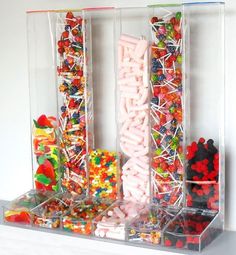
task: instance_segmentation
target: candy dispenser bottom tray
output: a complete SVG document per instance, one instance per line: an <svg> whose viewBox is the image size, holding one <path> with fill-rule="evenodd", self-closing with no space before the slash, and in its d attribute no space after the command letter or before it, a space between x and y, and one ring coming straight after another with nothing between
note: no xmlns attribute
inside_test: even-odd
<svg viewBox="0 0 236 255"><path fill-rule="evenodd" d="M184 250L201 251L213 241L221 233L223 228L222 225L221 215L216 212L191 208L184 208L179 211L175 217L166 222L166 227L161 231L160 242L157 244L141 242L133 242L130 240L128 238L130 228L129 223L132 222L132 219L126 223L125 232L126 230L126 236L125 240L112 240L100 237L96 237L95 232L95 227L91 233L85 237L98 240L113 242L113 241L124 244L141 247L147 247L151 249L155 249L159 250L166 249L170 251L174 251L178 250L182 253ZM15 223L4 220L4 216L7 210L9 210L11 203L8 202L2 205L1 222L5 225L18 227L42 231L46 231L63 235L71 235L77 237L84 237L86 236L76 233L71 233L63 229L63 225L62 224L56 228L48 229L34 225L32 220L26 224L24 221Z"/></svg>

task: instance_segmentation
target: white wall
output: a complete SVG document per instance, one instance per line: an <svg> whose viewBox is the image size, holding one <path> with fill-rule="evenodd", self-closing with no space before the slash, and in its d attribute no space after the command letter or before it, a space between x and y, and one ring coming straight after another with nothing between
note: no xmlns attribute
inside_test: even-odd
<svg viewBox="0 0 236 255"><path fill-rule="evenodd" d="M84 1L70 0L0 0L0 23L1 27L0 38L0 115L1 122L0 133L0 139L1 143L0 150L1 159L0 174L1 183L0 186L0 199L12 199L31 188L31 172L29 106L28 88L27 55L26 18L25 11L39 9L58 9L103 6L143 6L154 3L167 1L143 0L134 0L130 1L124 0L117 1L113 0L88 0ZM235 158L236 150L236 134L235 130L236 124L235 112L236 106L236 102L235 98L236 90L235 62L236 58L236 1L230 0L226 0L226 99L226 187L226 228L232 230L236 230L236 170L235 172L236 162Z"/></svg>

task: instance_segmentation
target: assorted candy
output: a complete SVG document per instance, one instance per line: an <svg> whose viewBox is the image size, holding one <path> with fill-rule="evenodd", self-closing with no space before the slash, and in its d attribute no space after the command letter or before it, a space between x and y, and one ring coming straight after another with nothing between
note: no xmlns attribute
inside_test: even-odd
<svg viewBox="0 0 236 255"><path fill-rule="evenodd" d="M131 222L129 225L128 232L128 240L134 242L142 242L154 244L161 244L162 236L163 231L166 225L175 217L179 210L174 208L169 208L153 206L150 206L150 207L133 220Z"/></svg>
<svg viewBox="0 0 236 255"><path fill-rule="evenodd" d="M187 164L187 179L186 183L187 187L187 206L192 207L206 209L219 210L219 185L218 181L219 177L219 154L218 149L214 146L214 142L211 138L206 142L204 138L200 138L198 142L194 142L189 146L187 146L187 155L186 157L188 161Z"/></svg>
<svg viewBox="0 0 236 255"><path fill-rule="evenodd" d="M78 234L89 235L91 235L93 230L92 226L93 220L97 215L101 213L105 210L112 204L112 200L108 200L93 198L88 198L80 202L75 206L63 217L62 221L62 225L63 229L67 231L71 231Z"/></svg>
<svg viewBox="0 0 236 255"><path fill-rule="evenodd" d="M118 202L96 218L95 221L95 231L94 234L96 235L94 236L120 240L125 240L126 238L126 229L128 221L132 219L138 215L144 208L144 205L140 204L136 204L130 201L125 201L121 202Z"/></svg>
<svg viewBox="0 0 236 255"><path fill-rule="evenodd" d="M150 113L151 121L152 159L151 166L153 191L154 195L153 202L165 205L172 205L177 206L181 205L183 196L182 190L183 182L183 171L184 173L183 162L184 158L183 151L183 102L182 79L182 16L181 12L172 13L171 11L163 9L165 12L162 17L152 17L150 21L153 41L151 48L151 100Z"/></svg>
<svg viewBox="0 0 236 255"><path fill-rule="evenodd" d="M71 196L70 193L66 193L62 194L59 194L52 198L46 201L39 206L32 210L33 216L33 224L36 226L48 228L59 228L61 223L61 216L67 213L71 205L72 207L75 202L76 202L76 198Z"/></svg>
<svg viewBox="0 0 236 255"><path fill-rule="evenodd" d="M56 119L51 116L42 115L36 120L34 120L34 124L32 129L33 143L33 151L36 157L38 166L34 176L35 187L37 190L54 191L59 191L59 174L58 163L59 161L58 156L58 152L56 132Z"/></svg>
<svg viewBox="0 0 236 255"><path fill-rule="evenodd" d="M168 247L182 248L186 248L190 250L194 250L198 251L203 248L203 247L214 239L218 232L217 228L211 227L213 228L208 228L208 234L205 239L201 238L201 235L207 227L212 221L215 217L216 213L208 211L208 212L201 210L196 211L194 210L184 209L167 227L164 233L164 245ZM202 247L199 246L202 245Z"/></svg>
<svg viewBox="0 0 236 255"><path fill-rule="evenodd" d="M183 50L182 31L182 13L163 9L163 16L151 17L150 24L152 34L150 80L148 76L149 68L149 42L142 37L138 38L122 34L118 41L118 72L117 83L119 98L118 114L119 132L119 145L121 153L121 161L115 152L93 148L91 124L93 120L92 109L92 92L89 88L86 64L88 60L85 44L86 30L86 23L81 16L68 11L65 17L58 13L57 32L59 39L57 43L57 69L60 112L58 120L52 116L41 115L33 124L33 151L36 158L37 169L34 174L34 181L36 190L28 192L13 202L4 212L4 221L56 229L60 228L74 233L114 239L153 244L163 244L168 247L185 248L192 250L200 250L214 239L220 231L210 225L219 210L219 152L212 139L200 138L198 142L192 142L187 148L186 158L184 158L183 100L182 59ZM186 205L190 208L180 209L183 205L183 198L184 159L186 163ZM121 164L121 175L124 200L113 203L118 197L119 190L119 168ZM152 195L154 204L147 205ZM64 193L54 193L49 191L61 192L61 184Z"/></svg>
<svg viewBox="0 0 236 255"><path fill-rule="evenodd" d="M11 203L5 211L4 209L4 220L7 222L29 224L31 223L31 210L42 203L46 200L51 196L54 194L46 191L32 190L31 190L18 198Z"/></svg>
<svg viewBox="0 0 236 255"><path fill-rule="evenodd" d="M122 175L124 199L132 201L145 203L149 201L150 197L149 178L149 116L148 112L149 108L148 101L149 90L148 79L148 41L130 36L122 34L118 42L118 77L119 105L119 143L123 158L122 161Z"/></svg>
<svg viewBox="0 0 236 255"><path fill-rule="evenodd" d="M87 98L86 89L86 79L84 71L85 51L83 40L84 40L84 35L83 31L84 21L81 16L76 16L71 12L67 12L65 19L59 16L58 19L57 29L59 30L60 38L58 42L58 77L61 106L61 112L59 118L59 139L61 158L61 170L63 174L62 186L73 194L85 194L87 190L88 186L86 163L86 153L87 145L86 141L87 137L86 130L87 126L86 121L86 102Z"/></svg>
<svg viewBox="0 0 236 255"><path fill-rule="evenodd" d="M89 195L93 197L99 198L103 198L116 199L117 197L117 183L118 157L115 152L110 152L106 150L97 149L90 151L89 156L88 169L89 167Z"/></svg>

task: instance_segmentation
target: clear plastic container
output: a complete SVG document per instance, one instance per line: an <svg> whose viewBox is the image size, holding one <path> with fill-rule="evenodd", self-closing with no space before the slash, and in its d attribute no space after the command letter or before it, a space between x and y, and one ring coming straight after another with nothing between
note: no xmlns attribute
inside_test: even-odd
<svg viewBox="0 0 236 255"><path fill-rule="evenodd" d="M7 206L3 208L3 216L4 222L9 223L17 223L24 224L28 225L31 224L32 210L33 209L54 195L54 192L44 191L34 190L30 190L30 191L20 196L14 200L10 202Z"/></svg>
<svg viewBox="0 0 236 255"><path fill-rule="evenodd" d="M146 203L150 201L149 145L149 55L148 8L125 8L116 10L116 42L115 47L117 54L116 82L117 86L117 100L118 150L121 155L121 173L123 196L125 200L136 202Z"/></svg>
<svg viewBox="0 0 236 255"><path fill-rule="evenodd" d="M29 56L30 88L32 132L33 156L33 169L35 188L39 189L59 191L69 191L73 194L79 195L88 193L88 177L87 160L88 152L93 146L93 111L92 86L87 75L87 62L88 58L87 53L91 51L86 48L87 42L86 25L82 11L74 11L73 13L69 11L50 11L46 12L38 12L28 13L28 34Z"/></svg>
<svg viewBox="0 0 236 255"><path fill-rule="evenodd" d="M135 217L145 208L145 204L137 204L133 202L129 201L123 201L118 201L113 205L103 212L97 217L95 218L93 223L94 225L94 232L95 236L104 238L120 240L127 240L127 234L126 230L128 225L128 222Z"/></svg>
<svg viewBox="0 0 236 255"><path fill-rule="evenodd" d="M128 241L136 243L143 243L147 244L160 245L163 237L163 232L166 226L176 215L180 210L177 208L166 207L162 207L154 205L150 205L140 214L134 219L129 222L127 229Z"/></svg>
<svg viewBox="0 0 236 255"><path fill-rule="evenodd" d="M56 229L61 227L61 216L65 215L69 210L71 206L72 206L78 201L84 198L80 197L74 197L68 192L66 193L60 193L49 199L38 206L32 210L32 222L33 226L48 228Z"/></svg>
<svg viewBox="0 0 236 255"><path fill-rule="evenodd" d="M156 5L143 8L123 8L89 9L69 11L28 12L29 81L30 85L33 186L36 192L57 192L56 196L43 199L29 205L11 206L4 209L4 221L14 221L57 229L61 226L64 230L101 237L122 240L130 239L140 244L149 243L194 250L201 250L217 236L224 228L224 37L224 4L220 2L195 3ZM138 223L149 219L144 204L148 210L154 210L160 218L160 226L152 226L155 230L150 239L149 229L135 228L134 232L128 222ZM108 203L90 202L95 198L107 198L118 199L115 205ZM173 207L181 211L175 216L171 216L166 212ZM83 214L86 202L92 207L92 213ZM76 204L80 195L88 199ZM193 232L189 230L193 226Z"/></svg>
<svg viewBox="0 0 236 255"><path fill-rule="evenodd" d="M202 210L201 209L197 210L190 208L186 208L181 210L179 214L172 220L166 228L164 232L163 245L167 247L172 247L191 250L200 251L206 246L210 243L222 232L222 228L216 211Z"/></svg>
<svg viewBox="0 0 236 255"><path fill-rule="evenodd" d="M106 199L86 198L74 206L63 216L62 217L62 229L66 231L73 232L78 234L87 235L91 235L93 232L93 219L99 214L108 208L114 201Z"/></svg>

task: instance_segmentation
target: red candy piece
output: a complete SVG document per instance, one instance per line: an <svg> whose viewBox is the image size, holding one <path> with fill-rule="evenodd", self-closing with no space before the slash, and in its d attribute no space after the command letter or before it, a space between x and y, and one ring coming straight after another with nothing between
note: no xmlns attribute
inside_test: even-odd
<svg viewBox="0 0 236 255"><path fill-rule="evenodd" d="M53 126L49 119L45 116L47 115L42 115L38 118L37 122L39 126L44 127L51 127L52 129Z"/></svg>

